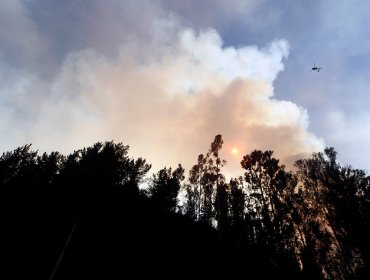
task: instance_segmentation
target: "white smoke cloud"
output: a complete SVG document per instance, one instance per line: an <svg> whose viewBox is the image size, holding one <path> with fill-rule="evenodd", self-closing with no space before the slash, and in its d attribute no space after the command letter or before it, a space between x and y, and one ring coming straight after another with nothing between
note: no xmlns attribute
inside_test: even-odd
<svg viewBox="0 0 370 280"><path fill-rule="evenodd" d="M68 151L100 141L110 140L121 141L131 146L132 154L145 156L154 166L154 170L181 162L189 169L196 161L197 155L206 152L215 135L221 133L226 143L222 154L229 162L227 171L234 176L238 175L241 156L255 149L273 149L278 157L286 161L322 148L323 142L308 131L308 117L306 111L291 102L273 99L273 82L283 68L282 59L288 55L288 44L283 40L273 42L261 50L254 46L222 48L222 41L217 32L211 29L197 32L188 29L180 32L171 46L166 46L166 51L162 52L155 49L141 53L146 56L137 61L140 54L139 49L126 48L117 59L112 60L92 50L86 50L70 54L66 59L60 72L53 82L51 98L43 102L42 109L32 131L26 136L38 147ZM231 146L237 147L240 152L239 157L231 157ZM161 48L161 45L153 45L152 48Z"/></svg>
<svg viewBox="0 0 370 280"><path fill-rule="evenodd" d="M131 35L116 46L118 51L115 55L103 53L99 46L68 52L60 66L54 70L53 79L44 78L38 73L9 67L5 64L1 65L0 131L2 135L1 146L4 151L32 142L34 148L44 151L57 150L65 154L100 141L112 140L130 145L131 155L145 157L153 166L153 172L165 166L175 166L181 162L188 170L196 162L198 154L206 153L216 134L222 134L225 142L221 155L229 162L224 172L230 176L241 175L240 162L243 155L249 153L254 149L272 149L284 163L290 164L296 159L323 148L323 141L308 131L308 114L304 109L291 102L274 99L273 83L284 68L282 60L288 56L289 46L285 40L275 40L260 49L256 46L224 47L220 35L213 29L197 30L183 27L174 16L170 15L167 19L155 19L145 32L145 38ZM232 157L231 150L235 146L240 153Z"/></svg>

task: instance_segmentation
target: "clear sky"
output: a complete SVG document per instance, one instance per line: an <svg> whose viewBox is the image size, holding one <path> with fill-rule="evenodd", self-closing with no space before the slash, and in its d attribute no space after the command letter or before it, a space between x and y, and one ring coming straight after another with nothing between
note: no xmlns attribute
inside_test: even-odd
<svg viewBox="0 0 370 280"><path fill-rule="evenodd" d="M100 141L112 140L130 145L131 156L143 156L154 165L154 170L165 166L174 166L181 161L187 169L196 162L197 155L207 151L216 134L222 133L225 143L222 153L228 161L228 172L232 175L242 175L238 168L241 157L255 149L273 149L277 157L289 166L295 160L332 145L338 151L340 162L370 171L370 52L369 25L370 1L236 0L153 0L149 1L115 0L63 0L1 0L0 5L0 146L2 152L30 143L41 152L57 150L65 154ZM309 71L314 62L323 69L319 72Z"/></svg>

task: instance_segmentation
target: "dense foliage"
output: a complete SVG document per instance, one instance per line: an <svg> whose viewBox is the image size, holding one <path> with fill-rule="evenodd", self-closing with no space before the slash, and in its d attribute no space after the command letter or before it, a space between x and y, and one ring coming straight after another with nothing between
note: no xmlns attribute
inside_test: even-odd
<svg viewBox="0 0 370 280"><path fill-rule="evenodd" d="M40 155L28 145L3 153L0 159L0 201L2 216L1 254L4 261L0 274L0 279L140 279L149 278L170 279L267 279L370 279L370 179L364 171L339 164L334 148L328 148L322 153L315 153L309 158L295 162L295 171L287 171L273 155L272 151L253 151L240 161L245 174L227 182L221 168L227 163L220 156L223 140L221 135L217 135L206 154L201 154L187 176L180 163L176 168L166 167L149 176L151 165L142 158L133 159L128 155L129 147L111 142L98 143L65 156L57 152Z"/></svg>

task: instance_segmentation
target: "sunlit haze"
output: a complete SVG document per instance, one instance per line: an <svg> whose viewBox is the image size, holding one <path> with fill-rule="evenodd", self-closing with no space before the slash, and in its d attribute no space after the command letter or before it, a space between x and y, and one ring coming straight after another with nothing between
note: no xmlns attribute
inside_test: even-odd
<svg viewBox="0 0 370 280"><path fill-rule="evenodd" d="M370 160L362 155L369 153L370 117L368 112L370 83L368 79L369 67L367 63L370 46L361 33L370 20L360 5L335 1L315 2L294 2L290 10L279 6L278 1L205 1L200 8L197 1L140 1L33 1L8 0L0 2L0 145L2 152L30 143L41 152L56 150L66 154L100 141L122 142L130 146L130 155L143 157L153 164L152 173L165 166L175 166L181 162L188 171L201 153L205 154L216 134L222 134L225 143L221 155L228 162L224 169L229 176L241 175L240 161L244 155L256 149L273 150L276 157L289 167L298 159L322 150L326 146L333 146L338 150L340 159L359 168L370 169ZM314 62L324 68L319 73L309 71Z"/></svg>

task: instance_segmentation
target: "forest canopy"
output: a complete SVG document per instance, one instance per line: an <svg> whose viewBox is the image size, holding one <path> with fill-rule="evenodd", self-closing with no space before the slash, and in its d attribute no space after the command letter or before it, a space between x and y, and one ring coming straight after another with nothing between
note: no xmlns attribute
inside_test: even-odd
<svg viewBox="0 0 370 280"><path fill-rule="evenodd" d="M215 136L208 151L198 156L188 173L180 163L173 167L166 166L150 175L151 165L143 158L129 157L129 146L121 143L99 142L65 156L57 152L40 154L27 145L3 153L0 159L0 179L1 205L4 218L4 236L2 240L2 253L7 265L1 272L1 279L21 279L25 277L39 279L82 279L99 276L108 280L134 274L136 278L159 277L166 279L235 279L240 276L281 277L288 279L366 279L370 276L370 180L365 171L337 162L337 152L331 147L295 162L295 171L288 171L272 151L255 150L243 156L241 162L244 174L227 180L221 170L228 163L219 155L224 142L220 134ZM138 271L135 266L147 268Z"/></svg>

